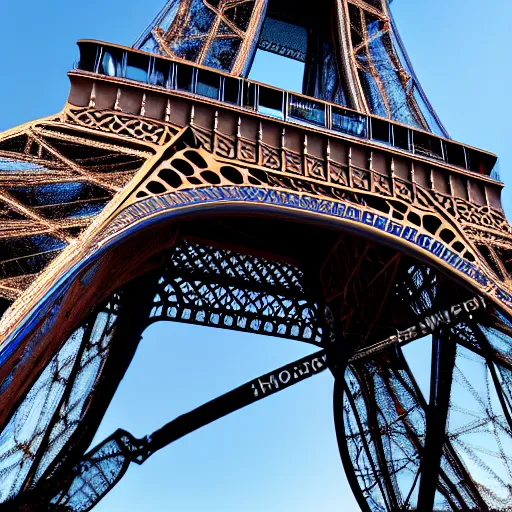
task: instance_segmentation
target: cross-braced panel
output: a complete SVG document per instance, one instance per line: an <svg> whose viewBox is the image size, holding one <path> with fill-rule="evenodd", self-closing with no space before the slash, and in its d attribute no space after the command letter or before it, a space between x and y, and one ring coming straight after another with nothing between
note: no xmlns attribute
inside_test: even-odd
<svg viewBox="0 0 512 512"><path fill-rule="evenodd" d="M496 313L487 311L468 315L467 319L434 329L432 354L431 371L430 396L424 397L398 346L389 347L349 365L345 375L345 383L337 383L335 411L341 454L360 503L365 509L374 511L417 510L509 510L511 501L512 453L511 365L512 341L510 323ZM409 272L420 293L409 293L412 309L421 317L422 311L431 311L434 305L432 287L435 279L418 279L419 266Z"/></svg>
<svg viewBox="0 0 512 512"><path fill-rule="evenodd" d="M422 466L426 453L426 439L428 435L427 405L402 355L386 357L349 368L346 374L346 389L343 397L337 396L337 426L344 431L339 436L347 470L352 471L359 488L356 493L365 509L373 511L430 510L419 498L423 476L435 479L434 510L490 510L478 487L473 480L473 472L465 466L449 439L445 441L440 459L440 466L435 475L422 472Z"/></svg>
<svg viewBox="0 0 512 512"><path fill-rule="evenodd" d="M0 503L8 502L19 494L34 488L59 456L59 463L63 462L66 445L77 429L84 426L82 422L94 396L103 368L109 354L116 326L119 308L119 298L116 293L108 302L88 319L65 343L51 360L33 385L25 398L12 415L8 423L4 426L0 446Z"/></svg>
<svg viewBox="0 0 512 512"><path fill-rule="evenodd" d="M318 344L322 342L322 328L319 317L317 303L312 302L305 286L303 273L293 265L275 262L230 251L192 243L183 243L175 249L168 264L153 285L155 295L149 321L173 320L296 339Z"/></svg>
<svg viewBox="0 0 512 512"><path fill-rule="evenodd" d="M63 114L50 120L35 122L19 131L0 137L0 300L3 306L1 312L27 288L57 255L76 241L83 232L118 192L122 190L140 168L155 153L151 147L100 135L96 136L73 127Z"/></svg>
<svg viewBox="0 0 512 512"><path fill-rule="evenodd" d="M135 47L148 51L188 60L211 67L239 74L245 63L254 35L266 6L266 0L189 0L179 1L171 0L156 19L136 43Z"/></svg>

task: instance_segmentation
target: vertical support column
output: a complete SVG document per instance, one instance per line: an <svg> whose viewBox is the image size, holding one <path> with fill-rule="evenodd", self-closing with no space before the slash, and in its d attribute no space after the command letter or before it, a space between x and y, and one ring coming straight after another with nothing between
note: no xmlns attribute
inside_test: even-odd
<svg viewBox="0 0 512 512"><path fill-rule="evenodd" d="M442 330L438 335L434 335L432 340L433 346L431 366L431 381L430 398L426 418L427 425L424 455L421 462L421 472L418 502L418 511L432 511L438 483L442 455L446 437L446 429L456 351L456 345L450 334L450 330Z"/></svg>

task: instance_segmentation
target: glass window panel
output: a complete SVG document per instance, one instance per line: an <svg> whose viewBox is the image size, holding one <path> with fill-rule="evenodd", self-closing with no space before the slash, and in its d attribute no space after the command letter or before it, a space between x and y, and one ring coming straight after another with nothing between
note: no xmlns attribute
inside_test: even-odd
<svg viewBox="0 0 512 512"><path fill-rule="evenodd" d="M176 65L176 88L179 90L191 92L193 91L193 82L194 68L190 66L180 63Z"/></svg>
<svg viewBox="0 0 512 512"><path fill-rule="evenodd" d="M393 145L398 148L406 150L409 150L409 131L406 127L395 125L392 126L393 132Z"/></svg>
<svg viewBox="0 0 512 512"><path fill-rule="evenodd" d="M258 111L265 114L280 118L282 119L284 117L283 112L283 91L278 90L259 86L259 98Z"/></svg>
<svg viewBox="0 0 512 512"><path fill-rule="evenodd" d="M314 101L307 98L296 96L291 94L289 97L289 106L288 113L290 118L321 126L325 126L325 105L319 102Z"/></svg>
<svg viewBox="0 0 512 512"><path fill-rule="evenodd" d="M105 75L114 77L117 76L122 76L122 62L123 52L110 49L104 49L102 58L99 65L98 72Z"/></svg>
<svg viewBox="0 0 512 512"><path fill-rule="evenodd" d="M214 99L218 99L219 95L220 83L220 76L216 73L207 70L199 69L198 74L196 88L196 93L200 95L208 97Z"/></svg>
<svg viewBox="0 0 512 512"><path fill-rule="evenodd" d="M333 107L332 110L332 128L334 130L360 137L365 137L367 136L366 132L367 118L364 116L341 108Z"/></svg>
<svg viewBox="0 0 512 512"><path fill-rule="evenodd" d="M463 145L454 144L450 142L445 142L445 147L446 161L451 164L464 168L466 168L466 159Z"/></svg>
<svg viewBox="0 0 512 512"><path fill-rule="evenodd" d="M482 174L490 174L492 169L495 164L495 158L491 156L473 149L467 148L466 149L468 161L468 168L472 171Z"/></svg>
<svg viewBox="0 0 512 512"><path fill-rule="evenodd" d="M157 59L155 62L151 79L151 83L163 87L169 87L170 81L170 77L171 63L168 61Z"/></svg>
<svg viewBox="0 0 512 512"><path fill-rule="evenodd" d="M125 77L132 80L143 82L147 82L148 78L149 56L128 52L127 57L127 61Z"/></svg>
<svg viewBox="0 0 512 512"><path fill-rule="evenodd" d="M315 31L309 37L308 53L305 68L305 79L303 85L303 94L340 105L348 105L343 84L340 78L341 74L338 68L332 41L326 38L326 31Z"/></svg>
<svg viewBox="0 0 512 512"><path fill-rule="evenodd" d="M235 104L239 104L239 91L241 83L238 79L230 77L224 77L224 101L228 103Z"/></svg>
<svg viewBox="0 0 512 512"><path fill-rule="evenodd" d="M441 140L426 133L420 132L413 132L413 136L414 152L421 155L433 158L439 159L443 158L441 146Z"/></svg>
<svg viewBox="0 0 512 512"><path fill-rule="evenodd" d="M390 124L386 121L378 119L372 118L371 123L372 132L371 139L375 140L389 144L390 142Z"/></svg>
<svg viewBox="0 0 512 512"><path fill-rule="evenodd" d="M78 68L85 71L94 72L96 71L96 62L100 48L99 46L90 44L80 44L80 59L78 64Z"/></svg>
<svg viewBox="0 0 512 512"><path fill-rule="evenodd" d="M41 271L51 259L53 259L59 251L66 247L66 242L50 235L39 235L31 237L10 238L0 242L0 277L4 278L19 275L34 273Z"/></svg>

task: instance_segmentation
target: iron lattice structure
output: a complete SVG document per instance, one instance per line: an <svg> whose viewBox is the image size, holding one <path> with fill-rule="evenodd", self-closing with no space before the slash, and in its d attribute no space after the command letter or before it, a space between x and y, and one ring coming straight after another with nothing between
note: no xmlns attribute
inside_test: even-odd
<svg viewBox="0 0 512 512"><path fill-rule="evenodd" d="M502 186L494 172L495 155L452 141L426 98L403 47L386 2L382 0L322 0L315 12L298 12L288 0L171 0L131 49L96 41L80 41L80 62L70 73L71 91L63 112L0 134L0 293L3 315L0 324L0 510L89 510L121 479L131 462L140 464L159 449L214 420L327 369L334 377L334 415L341 458L353 491L363 511L510 510L512 501L512 230L503 213L500 198ZM316 345L320 351L252 381L176 419L141 440L120 429L90 451L86 451L147 327L158 321L176 321L288 338ZM253 82L247 78L257 48L304 63L303 91L299 94ZM424 397L401 350L403 345L432 342L430 395Z"/></svg>

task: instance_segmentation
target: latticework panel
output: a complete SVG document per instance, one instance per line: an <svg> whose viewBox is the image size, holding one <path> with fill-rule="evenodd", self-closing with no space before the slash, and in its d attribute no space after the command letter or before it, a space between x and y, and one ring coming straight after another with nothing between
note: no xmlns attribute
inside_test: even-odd
<svg viewBox="0 0 512 512"><path fill-rule="evenodd" d="M512 452L511 434L510 373L512 342L510 323L494 314L475 313L468 316L467 320L433 329L432 369L429 398L423 395L399 348L395 345L350 364L345 375L346 386L338 385L338 395L335 400L335 411L341 454L363 509L372 511L415 510L509 510L511 500L510 487ZM398 292L418 318L436 309L441 298L436 296L436 280L430 271L419 267L410 269L409 276L398 288ZM485 324L495 325L489 329Z"/></svg>
<svg viewBox="0 0 512 512"><path fill-rule="evenodd" d="M325 2L315 13L305 13L309 20L304 20L304 13L289 13L293 3L264 0L170 0L161 12L136 42L134 47L149 52L186 60L239 75L248 70L257 47L281 55L306 62L305 85L313 90L303 92L320 97L330 98L339 103L445 136L446 131L424 93L411 65L392 19L386 0L345 0L339 4ZM333 40L326 36L328 19L335 18L339 26ZM104 55L102 65L107 66L109 57ZM324 28L317 39L318 24ZM270 10L272 18L266 30L270 17L264 17Z"/></svg>
<svg viewBox="0 0 512 512"><path fill-rule="evenodd" d="M304 285L302 272L292 265L280 264L265 260L211 247L188 243L179 245L173 253L169 264L155 283L155 297L150 315L151 321L170 320L206 325L302 340L317 344L322 341L322 330L317 303L312 303Z"/></svg>
<svg viewBox="0 0 512 512"><path fill-rule="evenodd" d="M512 325L504 312L512 312L512 230L500 209L499 186L486 176L473 175L463 147L464 166L441 157L429 147L435 139L420 130L446 133L420 88L384 0L344 0L320 4L333 22L326 40L323 19L318 15L306 36L317 43L294 55L306 64L305 81L311 93L418 128L406 133L400 145L384 148L404 127L385 123L386 138L378 139L378 118L368 120L369 138L359 138L362 132L331 131L336 106L319 103L324 123L292 126L285 109L297 107L282 93L282 117L270 119L259 99L270 90L261 85L247 106L248 82L239 87L236 107L218 103L233 77L216 75L214 93L194 96L199 78L212 72L184 67L181 58L241 76L249 70L267 9L280 24L278 3L262 0L171 0L136 47L177 58L171 68L151 56L140 64L141 53L97 46L94 65L73 74L70 102L59 116L26 125L0 136L0 311L17 300L2 326L0 395L7 405L0 410L0 510L89 510L121 479L130 462L141 463L157 448L237 409L329 368L335 378L335 421L342 460L362 510L395 512L401 510L512 510ZM88 447L147 326L159 321L176 321L294 339L320 346L322 351L245 385L242 398L237 391L140 440L119 430L86 454ZM432 337L430 396L423 396L401 347L429 333ZM154 89L182 77L196 88ZM144 83L133 83L137 70L147 74ZM313 99L299 108L305 112L318 102ZM122 73L108 73L111 66L122 66ZM366 120L357 113L361 131Z"/></svg>
<svg viewBox="0 0 512 512"><path fill-rule="evenodd" d="M143 50L188 60L237 74L242 70L246 60L262 15L266 6L266 0L189 0L181 1L171 0L164 8L160 14L136 43L135 47Z"/></svg>
<svg viewBox="0 0 512 512"><path fill-rule="evenodd" d="M244 197L249 201L258 196L257 186L265 189L268 202L283 205L289 200L294 207L298 201L292 197L296 194L303 197L304 210L329 211L328 199L344 203L341 216L359 223L377 227L390 235L397 234L401 239L413 242L458 270L463 266L461 258L468 263L466 274L481 283L486 279L475 278L474 265L481 266L486 274L506 289L510 286L510 256L512 252L512 231L502 212L495 211L487 206L479 207L467 201L429 190L416 183L402 179L395 175L385 176L373 171L364 171L352 165L336 167L337 179L319 183L320 167L312 166L305 176L299 176L286 167L286 156L281 152L268 152L262 143L223 138L194 127L193 132L199 148L189 145L168 159L162 160L133 193L131 210L137 214L126 214L127 218L133 219L138 215L137 200L148 200L140 202L153 209L152 197L168 198L169 205L184 200L180 191L190 195L189 201L226 200ZM107 236L121 228L121 222L112 224ZM475 237L475 226L484 234Z"/></svg>
<svg viewBox="0 0 512 512"><path fill-rule="evenodd" d="M75 129L64 115L55 118L30 124L0 137L0 279L0 297L5 307L19 296L50 262L67 247L73 244L116 194L123 189L154 151L148 146L94 134ZM117 135L115 131L116 125L110 122L110 135ZM91 121L84 121L83 125L97 129Z"/></svg>
<svg viewBox="0 0 512 512"><path fill-rule="evenodd" d="M352 54L360 87L370 112L399 121L410 126L416 126L446 137L446 131L426 97L413 70L390 14L387 2L379 0L371 2L363 2L355 0L348 0L347 4L351 38Z"/></svg>
<svg viewBox="0 0 512 512"><path fill-rule="evenodd" d="M0 498L1 502L7 502L19 494L34 487L47 472L60 454L59 464L63 463L67 444L79 428L83 427L83 420L95 395L103 368L109 354L114 333L119 309L118 296L114 296L77 330L66 342L48 364L4 428L0 448L0 477L1 483Z"/></svg>
<svg viewBox="0 0 512 512"><path fill-rule="evenodd" d="M54 193L47 185L84 183L84 190L106 190L104 200L112 202L111 217L80 241L83 260L124 232L134 234L141 222L173 208L215 201L217 206L266 201L275 209L343 217L348 226L367 225L386 234L379 237L353 236L321 228L309 235L320 246L310 258L301 252L303 241L295 223L289 222L297 236L290 249L278 244L282 218L269 228L268 238L254 236L246 250L233 250L243 238L234 221L229 232L208 233L207 223L184 222L167 234L166 242L148 238L149 263L138 253L145 274L138 292L126 292L124 284L143 270L130 274L130 253L119 251L125 260L119 283L126 314L96 336L96 316L83 323L84 312L68 306L64 321L83 326L65 341L51 346L56 355L44 351L44 338L50 331L52 344L59 336L53 322L66 299L65 290L41 315L41 334L23 339L2 384L5 391L14 380L20 385L13 409L7 416L2 473L6 483L2 496L5 503L46 503L60 492L65 478L85 451L147 324L162 320L172 320L295 339L323 346L324 342L323 304L328 305L330 331L329 366L340 383L340 370L350 360L346 376L351 393L338 391L337 423L344 462L359 500L374 510L403 510L429 502L437 508L495 510L508 501L509 378L510 325L491 308L472 317L469 309L457 320L438 311L468 300L468 291L453 285L449 295L441 293L451 280L424 264L411 264L411 252L427 249L439 265L471 269L472 287L497 304L508 305L510 227L499 212L429 190L414 181L359 168L349 159L345 166L303 154L296 159L261 142L225 137L193 125L171 140L175 128L167 123L138 122L137 117L91 108L65 111L66 125L58 120L42 122L0 141L3 158L16 171L3 187L18 211L35 211L48 225L47 232L56 236L75 223L66 186ZM381 343L398 328L408 328L413 322L423 322L435 339L433 385L429 400L422 396L399 350L404 339ZM121 322L123 334L133 339L112 357L108 332ZM76 281L101 293L104 282L95 281L105 258ZM483 379L480 388L464 380L463 362L472 358ZM475 437L493 435L494 446L484 453L475 448ZM37 377L26 361L49 360ZM454 403L465 392L474 398L467 410ZM37 206L32 202L54 195L62 202ZM474 228L497 238L478 244ZM68 269L65 258L60 269L47 277L54 280ZM95 197L77 195L76 202L88 205ZM95 309L99 299L87 296L87 310ZM83 231L98 214L100 208L79 226ZM154 161L133 178L145 162L155 154ZM23 283L26 273L9 277ZM113 448L130 444L116 438ZM124 188L121 202L113 197ZM161 267L159 257L169 250Z"/></svg>
<svg viewBox="0 0 512 512"><path fill-rule="evenodd" d="M130 461L141 462L149 455L145 442L120 431L96 448L86 461L77 465L117 385L132 356L120 360L121 371L109 373L119 366L120 346L133 355L143 329L156 320L173 320L295 338L319 344L336 341L343 354L365 345L365 333L360 334L361 346L355 345L355 332L347 336L348 319L343 308L330 310L330 325L343 327L334 338L323 339L318 305L309 295L303 273L291 264L271 262L261 258L191 242L181 242L167 254L165 265L140 279L138 285L117 293L72 335L50 361L4 427L1 446L2 500L5 506L29 505L39 507L64 503L73 510L88 510L122 477ZM506 510L510 501L511 417L512 325L494 311L479 310L456 323L431 324L432 332L443 341L443 350L434 353L431 397L424 397L397 345L374 351L354 360L336 384L335 414L342 458L358 500L365 511L430 510L421 504L431 502L434 510ZM420 319L438 308L438 277L426 267L416 266L405 272L392 273L392 295ZM329 276L357 292L353 278L366 267L335 258L340 268L335 274L333 260ZM292 365L292 373L276 372L287 385L293 372L296 378L315 369L315 361L310 366ZM273 376L258 383L262 392L273 387ZM298 316L285 307L295 302L294 308L307 304ZM238 291L234 297L225 294L235 283ZM375 262L376 255L366 248L366 257ZM297 327L279 331L283 323ZM177 426L176 436L182 435L183 427ZM108 361L110 370L102 377ZM134 341L126 342L126 332ZM328 304L338 303L330 296ZM101 394L103 403L95 406ZM384 288L377 279L374 286ZM439 457L430 456L439 449Z"/></svg>

